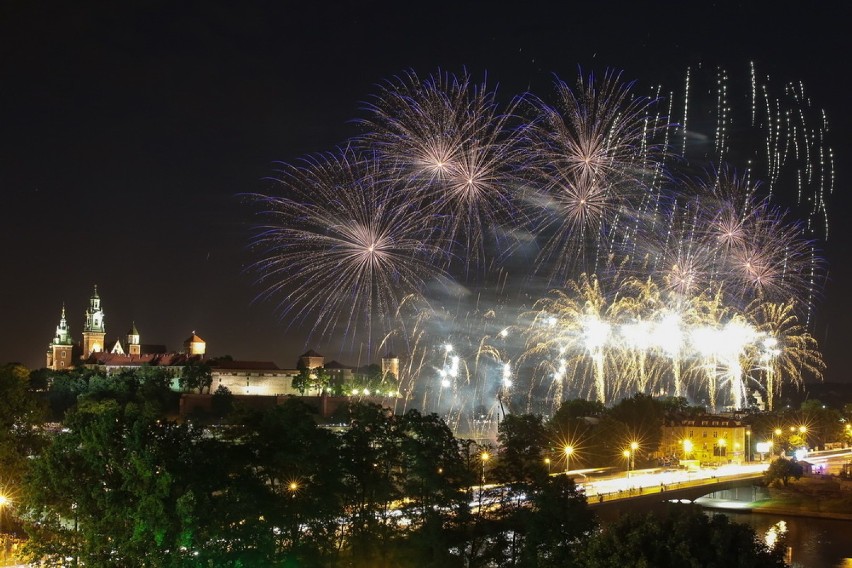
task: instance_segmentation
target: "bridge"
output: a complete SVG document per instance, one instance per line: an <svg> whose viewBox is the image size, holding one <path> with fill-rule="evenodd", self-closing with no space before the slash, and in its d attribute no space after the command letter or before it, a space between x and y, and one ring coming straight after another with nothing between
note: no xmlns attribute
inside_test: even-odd
<svg viewBox="0 0 852 568"><path fill-rule="evenodd" d="M732 464L714 468L693 471L683 470L668 471L656 469L636 471L599 478L575 478L584 491L590 507L602 520L609 520L627 512L654 512L664 509L671 502L694 502L698 499L717 492L751 487L761 480L768 463ZM743 499L743 504L738 508L747 509L749 503L756 499L749 493L734 498Z"/></svg>
<svg viewBox="0 0 852 568"><path fill-rule="evenodd" d="M697 479L671 482L658 485L647 485L631 486L611 492L587 494L589 506L601 519L610 520L627 512L641 513L659 511L672 502L695 502L697 499L723 491L736 490L740 488L751 488L762 479L762 471L751 472L727 476L710 476ZM746 509L753 497L749 497L747 501L734 501L744 503L740 508Z"/></svg>

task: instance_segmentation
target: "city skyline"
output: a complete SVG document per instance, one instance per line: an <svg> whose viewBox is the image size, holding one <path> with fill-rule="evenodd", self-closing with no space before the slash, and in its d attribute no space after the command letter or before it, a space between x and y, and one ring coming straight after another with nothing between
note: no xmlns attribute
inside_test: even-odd
<svg viewBox="0 0 852 568"><path fill-rule="evenodd" d="M120 335L134 322L150 340L175 347L194 329L209 342L212 354L287 364L310 347L338 359L339 345L308 337L307 330L279 321L247 269L254 259L247 246L252 220L238 195L267 190L277 160L292 162L307 154L328 149L358 132L351 122L380 82L409 68L423 74L466 67L507 93L546 88L554 71L570 82L578 69L618 69L645 89L680 76L689 65L720 65L743 74L751 60L781 82L803 80L816 107L826 108L839 179L828 209L835 229L826 246L829 281L812 327L829 364L825 379L845 381L843 344L851 331L844 289L849 281L843 189L849 118L842 115L837 74L826 53L840 41L825 29L837 24L828 7L802 16L799 42L783 43L787 30L756 30L738 48L704 42L712 33L678 28L676 15L626 14L612 17L613 30L596 40L595 30L574 25L569 45L555 49L563 35L554 23L508 21L491 14L468 13L477 48L446 32L435 33L446 42L407 39L400 30L413 26L402 13L384 13L381 3L339 12L320 22L319 14L272 14L291 25L292 37L280 38L259 9L235 13L221 6L195 14L184 8L171 15L164 4L149 9L70 13L60 26L59 11L39 25L35 8L18 8L7 21L22 24L7 36L18 41L6 66L12 70L9 91L0 97L6 117L2 145L10 163L0 175L10 197L3 220L8 265L18 269L5 288L3 308L10 322L2 329L2 357L31 365L42 360L64 301L74 334L80 329L85 298L96 283L104 299L109 335ZM761 22L756 8L730 11L736 30ZM709 29L728 20L725 5L703 8ZM24 37L39 27L62 40L49 47ZM354 365L369 362L355 350L341 359ZM663 65L642 65L666 53L672 58ZM387 54L379 48L397 43L405 47ZM360 47L343 56L346 40ZM793 30L795 13L784 19ZM297 54L287 67L285 54ZM628 25L628 15L641 20Z"/></svg>

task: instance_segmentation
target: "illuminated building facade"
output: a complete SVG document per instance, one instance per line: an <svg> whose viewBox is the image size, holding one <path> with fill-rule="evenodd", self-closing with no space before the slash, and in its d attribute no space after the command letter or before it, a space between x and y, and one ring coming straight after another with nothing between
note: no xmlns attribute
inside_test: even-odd
<svg viewBox="0 0 852 568"><path fill-rule="evenodd" d="M742 463L746 461L747 439L747 426L739 420L718 415L701 415L697 416L671 420L667 420L663 428L661 450L666 457L673 457L679 460L694 460L707 465L721 465L731 463Z"/></svg>

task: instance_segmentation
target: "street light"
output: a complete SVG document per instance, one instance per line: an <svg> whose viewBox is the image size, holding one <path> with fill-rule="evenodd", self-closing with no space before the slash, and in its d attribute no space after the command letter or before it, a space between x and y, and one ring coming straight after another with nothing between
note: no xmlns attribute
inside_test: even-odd
<svg viewBox="0 0 852 568"><path fill-rule="evenodd" d="M482 512L482 504L483 494L485 482L485 466L486 462L490 459L490 455L485 450L480 454L481 468L481 473L479 497L479 514L483 513Z"/></svg>
<svg viewBox="0 0 852 568"><path fill-rule="evenodd" d="M750 464L751 458L751 445L750 441L751 431L750 429L747 429L745 433L746 437L746 445L747 443L746 452L746 462Z"/></svg>
<svg viewBox="0 0 852 568"><path fill-rule="evenodd" d="M5 567L7 558L6 555L6 540L2 532L2 516L4 512L6 506L9 502L7 495L0 494L0 544L3 548L3 564Z"/></svg>
<svg viewBox="0 0 852 568"><path fill-rule="evenodd" d="M807 426L803 425L799 427L799 432L802 438L803 438L804 444L806 448L808 447L807 434Z"/></svg>
<svg viewBox="0 0 852 568"><path fill-rule="evenodd" d="M627 477L631 476L630 475L630 466L631 450L627 449L623 451L623 456L625 457L627 469Z"/></svg>
<svg viewBox="0 0 852 568"><path fill-rule="evenodd" d="M573 446L569 445L565 446L564 450L566 457L566 476L570 470L570 458L574 450Z"/></svg>
<svg viewBox="0 0 852 568"><path fill-rule="evenodd" d="M693 448L693 444L691 440L687 439L685 439L684 441L683 439L684 460L688 460L689 456L692 452Z"/></svg>
<svg viewBox="0 0 852 568"><path fill-rule="evenodd" d="M551 462L550 458L545 458L544 461L547 466L548 470L548 475L550 475L551 471Z"/></svg>
<svg viewBox="0 0 852 568"><path fill-rule="evenodd" d="M772 443L771 447L773 454L774 454L776 446L775 437L780 437L782 433L782 432L781 428L775 428L773 432L773 436L771 441Z"/></svg>
<svg viewBox="0 0 852 568"><path fill-rule="evenodd" d="M727 443L725 438L719 438L717 441L717 445L719 449L718 451L718 455L720 459L720 463L725 454L726 443Z"/></svg>
<svg viewBox="0 0 852 568"><path fill-rule="evenodd" d="M630 443L631 453L631 470L635 470L635 455L637 450L639 446L638 442L634 441Z"/></svg>

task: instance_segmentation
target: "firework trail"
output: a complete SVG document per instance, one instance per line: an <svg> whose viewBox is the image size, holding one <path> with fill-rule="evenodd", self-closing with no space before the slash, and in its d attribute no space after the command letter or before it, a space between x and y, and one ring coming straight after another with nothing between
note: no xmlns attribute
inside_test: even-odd
<svg viewBox="0 0 852 568"><path fill-rule="evenodd" d="M780 96L752 65L748 90L737 92L725 69L689 68L681 93L656 87L650 97L641 97L615 73L580 78L574 88L557 78L553 103L527 93L501 107L495 90L463 73L405 74L382 83L358 123L363 132L344 150L283 167L273 194L252 196L263 220L252 241L261 258L255 265L265 296L277 298L283 316L311 326L317 335L367 335L371 348L404 352L397 385L404 405L442 413L454 427L480 432L492 427L495 417L515 409L539 412L572 396L588 396L606 404L635 392L691 397L710 406L744 407L758 382L770 407L782 384L800 385L803 371L818 378L824 366L812 336L806 331L825 271L816 244L828 234L827 203L834 186L833 152L826 143L827 119L808 99L802 84L788 83ZM774 202L790 190L800 222ZM694 96L711 90L709 102ZM736 112L743 100L750 112Z"/></svg>
<svg viewBox="0 0 852 568"><path fill-rule="evenodd" d="M284 166L277 181L277 194L252 196L266 223L259 226L252 243L262 257L253 267L259 273L265 296L282 298L279 305L282 315L303 321L311 314L316 331L327 333L342 325L344 334L353 337L356 332L364 332L368 338L390 326L390 321L405 295L423 290L429 282L443 275L432 259L441 252L433 243L430 226L407 200L405 187L382 176L380 164L374 159L361 157L349 150L315 157L298 166Z"/></svg>
<svg viewBox="0 0 852 568"><path fill-rule="evenodd" d="M767 398L767 408L772 410L774 396L778 394L782 381L801 386L804 372L813 377L820 378L825 367L815 339L799 322L791 302L776 303L772 302L755 302L748 311L750 317L761 336L758 348L758 353L754 355L758 364L758 370L763 371L765 380L764 392Z"/></svg>
<svg viewBox="0 0 852 568"><path fill-rule="evenodd" d="M618 74L608 73L599 82L592 76L584 80L580 78L576 90L557 78L555 85L557 103L553 107L532 94L526 97L527 104L535 117L525 137L529 159L527 166L531 184L537 188L538 212L534 231L545 239L537 260L537 269L553 277L551 281L559 285L580 265L582 271L598 267L599 256L609 252L607 240L612 239L621 218L632 219L639 204L647 197L649 172L654 172L659 164L662 153L658 147L648 143L664 126L660 117L652 118L654 100L632 96L631 85L621 82ZM570 255L565 254L566 250L575 251Z"/></svg>
<svg viewBox="0 0 852 568"><path fill-rule="evenodd" d="M516 204L519 183L514 175L515 163L519 158L518 129L510 127L516 103L501 111L496 101L496 91L489 89L486 83L475 84L467 73L456 75L438 72L423 79L411 72L388 81L379 87L379 92L365 108L369 115L358 122L366 131L357 142L377 153L386 168L398 172L413 189L420 206L431 220L440 221L434 236L437 245L456 256L441 257L461 259L465 269L484 260L487 251L510 249L503 241L506 233L500 229L511 221L517 223L521 214Z"/></svg>

